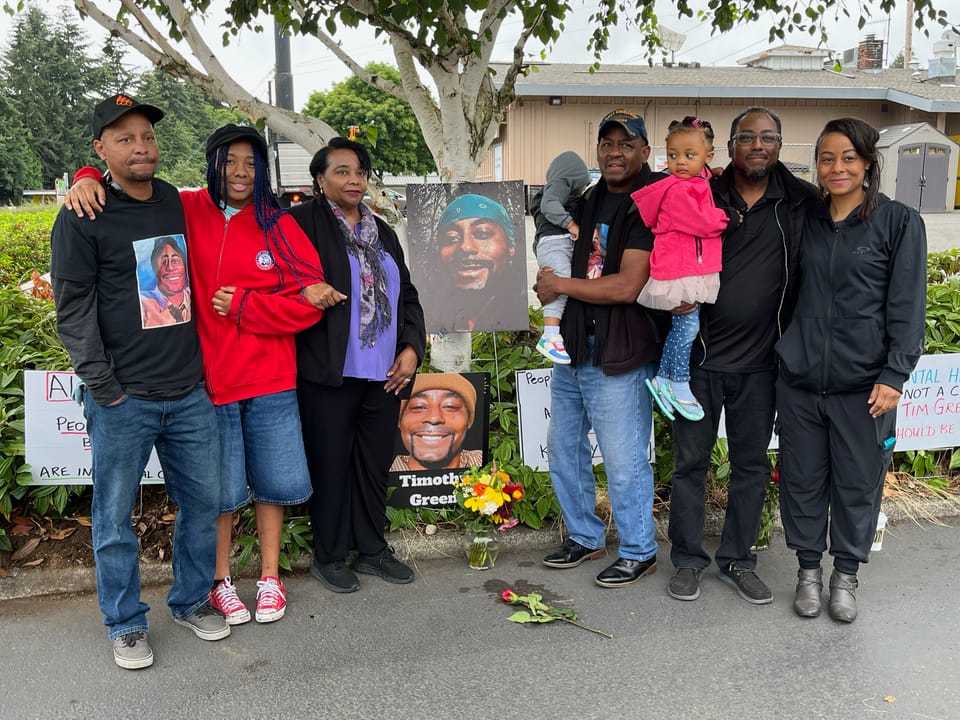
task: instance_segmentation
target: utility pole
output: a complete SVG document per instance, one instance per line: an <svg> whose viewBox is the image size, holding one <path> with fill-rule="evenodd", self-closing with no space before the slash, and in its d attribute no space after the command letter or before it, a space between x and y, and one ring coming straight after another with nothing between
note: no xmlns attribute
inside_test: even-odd
<svg viewBox="0 0 960 720"><path fill-rule="evenodd" d="M907 0L906 5L905 40L904 41L904 68L910 68L909 64L912 59L912 34L914 11L914 0Z"/></svg>

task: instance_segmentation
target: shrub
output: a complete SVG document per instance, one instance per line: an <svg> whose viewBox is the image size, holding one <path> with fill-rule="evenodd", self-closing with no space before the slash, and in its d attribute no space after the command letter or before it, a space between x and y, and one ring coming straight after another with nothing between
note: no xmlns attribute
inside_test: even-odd
<svg viewBox="0 0 960 720"><path fill-rule="evenodd" d="M15 286L29 279L30 272L36 270L42 274L48 272L50 265L50 234L58 207L44 207L39 209L10 210L0 212L0 287Z"/></svg>
<svg viewBox="0 0 960 720"><path fill-rule="evenodd" d="M24 406L23 369L65 369L70 367L69 358L55 332L55 311L51 301L25 297L17 288L0 288L0 517L9 520L15 502L25 500L41 515L61 515L65 511L69 498L80 491L76 486L44 486L28 487L30 474L24 458ZM10 550L10 543L4 530L0 527L0 550Z"/></svg>

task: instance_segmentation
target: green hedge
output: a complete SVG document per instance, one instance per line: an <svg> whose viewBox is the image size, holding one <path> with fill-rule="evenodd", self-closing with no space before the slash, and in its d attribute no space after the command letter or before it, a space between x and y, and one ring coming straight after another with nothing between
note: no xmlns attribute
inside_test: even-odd
<svg viewBox="0 0 960 720"><path fill-rule="evenodd" d="M37 209L14 209L0 211L0 287L17 285L29 279L31 271L35 270L43 274L49 270L50 262L50 231L59 208L50 206Z"/></svg>
<svg viewBox="0 0 960 720"><path fill-rule="evenodd" d="M56 334L54 306L49 301L25 297L17 288L0 288L0 550L10 550L10 542L3 527L17 504L23 503L25 514L36 513L43 516L64 514L70 497L78 492L77 488L66 486L28 487L30 474L24 458L24 406L23 371L29 369L67 369L70 365L69 359Z"/></svg>
<svg viewBox="0 0 960 720"><path fill-rule="evenodd" d="M62 369L69 367L69 360L56 335L53 305L47 301L26 298L13 288L0 289L0 550L11 547L2 526L16 507L25 514L56 515L81 510L86 497L78 487L26 487L29 475L24 464L23 370L37 368ZM523 523L536 528L560 513L547 473L535 472L521 463L515 381L515 371L545 366L546 362L534 349L542 323L541 312L533 310L530 332L474 333L472 370L491 372L494 403L491 409L490 445L498 464L524 483L528 495L516 510ZM926 341L926 353L960 352L960 252L954 250L930 255ZM19 280L33 268L45 273L49 264L49 232L56 210L49 209L36 212L0 213L2 270ZM947 475L960 461L956 451L897 453L899 467L916 475ZM657 486L666 489L672 473L673 453L669 423L655 413L657 460L654 467ZM388 510L392 528L411 527L419 523L459 522L459 510ZM285 558L304 546L309 528L302 518L289 517L284 534ZM724 485L728 469L724 441L720 441L712 459L717 485ZM245 513L241 525L252 530L252 512ZM596 469L600 485L606 482L602 465Z"/></svg>

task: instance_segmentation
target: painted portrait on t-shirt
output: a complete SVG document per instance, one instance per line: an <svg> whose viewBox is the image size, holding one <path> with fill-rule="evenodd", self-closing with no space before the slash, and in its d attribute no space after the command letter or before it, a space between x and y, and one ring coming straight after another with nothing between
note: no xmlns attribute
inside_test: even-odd
<svg viewBox="0 0 960 720"><path fill-rule="evenodd" d="M606 223L597 223L592 238L591 250L588 259L586 277L588 279L594 279L598 278L602 275L607 243L607 238L609 227Z"/></svg>
<svg viewBox="0 0 960 720"><path fill-rule="evenodd" d="M137 260L137 277L141 308L142 328L147 329L189 322L192 316L186 245L184 236L179 234L160 236L134 241L133 245Z"/></svg>

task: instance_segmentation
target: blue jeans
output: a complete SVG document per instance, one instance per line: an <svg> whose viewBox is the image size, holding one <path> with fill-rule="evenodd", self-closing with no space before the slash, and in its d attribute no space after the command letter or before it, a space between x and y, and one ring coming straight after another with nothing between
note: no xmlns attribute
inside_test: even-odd
<svg viewBox="0 0 960 720"><path fill-rule="evenodd" d="M548 447L551 478L570 537L587 548L605 547L605 523L595 514L596 496L588 431L593 426L606 469L609 496L620 541L619 556L627 559L646 560L656 555L658 549L653 513L653 474L648 459L647 449L652 423L651 399L643 381L654 376L652 364L625 374L608 376L588 361L582 366L554 365L551 383L551 417L548 432Z"/></svg>
<svg viewBox="0 0 960 720"><path fill-rule="evenodd" d="M221 472L221 513L232 513L247 503L251 492L255 503L285 506L305 503L313 491L304 450L296 391L291 389L241 400L216 407L222 453Z"/></svg>
<svg viewBox="0 0 960 720"><path fill-rule="evenodd" d="M658 375L676 382L690 382L690 357L693 343L699 331L700 324L699 319L700 308L698 304L696 309L690 313L684 315L672 314L672 326L665 341Z"/></svg>
<svg viewBox="0 0 960 720"><path fill-rule="evenodd" d="M86 392L83 407L92 448L93 497L92 517L98 600L111 640L134 631L146 631L149 606L140 600L139 544L131 526L131 515L139 488L139 483L152 448L156 447L168 496L179 507L175 524L172 561L174 581L166 600L175 618L185 618L206 602L215 572L216 524L220 506L219 443L215 411L201 385L178 400L142 400L128 396L117 406L98 406Z"/></svg>

